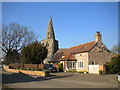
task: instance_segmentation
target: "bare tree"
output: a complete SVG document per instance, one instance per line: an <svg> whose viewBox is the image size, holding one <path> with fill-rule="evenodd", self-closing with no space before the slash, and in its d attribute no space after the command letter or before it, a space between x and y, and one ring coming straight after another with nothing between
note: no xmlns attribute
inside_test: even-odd
<svg viewBox="0 0 120 90"><path fill-rule="evenodd" d="M116 44L118 45L114 45L111 51L115 53L120 53L120 44Z"/></svg>
<svg viewBox="0 0 120 90"><path fill-rule="evenodd" d="M34 31L30 31L28 27L20 25L16 23L11 23L7 26L3 25L2 30L2 43L1 41L2 45L2 47L1 45L2 50L6 53L11 50L15 50L18 51L22 49L23 45L26 45L35 41L36 39L36 35L32 32Z"/></svg>

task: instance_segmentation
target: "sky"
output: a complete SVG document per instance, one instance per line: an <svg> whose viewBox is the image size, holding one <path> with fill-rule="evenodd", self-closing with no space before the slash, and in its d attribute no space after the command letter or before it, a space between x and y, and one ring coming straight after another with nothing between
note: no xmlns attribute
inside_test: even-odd
<svg viewBox="0 0 120 90"><path fill-rule="evenodd" d="M118 3L116 2L3 2L2 5L2 20L3 24L7 25L10 23L15 22L21 25L27 26L31 28L39 37L38 40L40 41L46 38L46 33L48 26L48 22L51 15L53 20L53 24L56 40L60 41L59 42L59 48L68 48L82 44L96 40L95 39L95 35L97 31L101 31L100 32L102 35L102 40L104 44L109 48L107 49L112 49L113 46L117 44L118 44Z"/></svg>

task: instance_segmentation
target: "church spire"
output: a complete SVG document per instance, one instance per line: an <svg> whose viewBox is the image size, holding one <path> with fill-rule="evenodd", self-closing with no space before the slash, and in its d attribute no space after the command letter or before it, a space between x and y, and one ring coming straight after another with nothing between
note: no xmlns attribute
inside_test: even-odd
<svg viewBox="0 0 120 90"><path fill-rule="evenodd" d="M46 36L46 39L54 39L55 41L54 29L53 28L52 17L50 15L50 19L48 24L48 28Z"/></svg>

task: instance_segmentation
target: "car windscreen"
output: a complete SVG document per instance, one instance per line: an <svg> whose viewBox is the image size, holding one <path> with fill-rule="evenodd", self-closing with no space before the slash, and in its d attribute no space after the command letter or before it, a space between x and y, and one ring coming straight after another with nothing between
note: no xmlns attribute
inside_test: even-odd
<svg viewBox="0 0 120 90"><path fill-rule="evenodd" d="M47 65L45 66L47 67L53 67L53 65L49 64Z"/></svg>

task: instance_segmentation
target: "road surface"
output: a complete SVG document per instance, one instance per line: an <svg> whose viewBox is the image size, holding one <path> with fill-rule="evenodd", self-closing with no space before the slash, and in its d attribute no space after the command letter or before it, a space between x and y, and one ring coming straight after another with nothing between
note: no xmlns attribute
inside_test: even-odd
<svg viewBox="0 0 120 90"><path fill-rule="evenodd" d="M52 73L52 75L48 77L46 77L30 76L25 74L19 73L11 73L3 71L3 84L8 86L12 88L118 88L118 83L116 77L116 75L95 75L83 74L67 73L61 72L63 73Z"/></svg>

